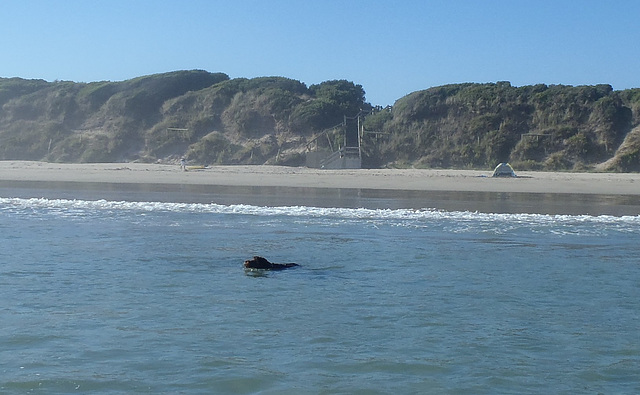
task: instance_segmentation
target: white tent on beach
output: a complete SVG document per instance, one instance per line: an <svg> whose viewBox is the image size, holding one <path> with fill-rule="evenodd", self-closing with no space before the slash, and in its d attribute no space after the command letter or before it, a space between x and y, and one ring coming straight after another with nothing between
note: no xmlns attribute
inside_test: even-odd
<svg viewBox="0 0 640 395"><path fill-rule="evenodd" d="M517 177L512 167L509 163L499 163L495 168L492 176L495 177Z"/></svg>

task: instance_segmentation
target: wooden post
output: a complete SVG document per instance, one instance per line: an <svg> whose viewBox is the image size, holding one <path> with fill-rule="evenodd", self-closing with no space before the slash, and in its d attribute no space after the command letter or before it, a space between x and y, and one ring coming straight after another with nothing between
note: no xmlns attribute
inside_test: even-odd
<svg viewBox="0 0 640 395"><path fill-rule="evenodd" d="M347 124L346 115L343 115L343 121L344 139L344 145L346 148L347 144Z"/></svg>

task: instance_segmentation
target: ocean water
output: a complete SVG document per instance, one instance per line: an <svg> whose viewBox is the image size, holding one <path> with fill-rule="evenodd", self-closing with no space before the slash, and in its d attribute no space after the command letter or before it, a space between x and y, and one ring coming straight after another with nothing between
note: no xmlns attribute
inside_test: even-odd
<svg viewBox="0 0 640 395"><path fill-rule="evenodd" d="M124 393L241 394L524 394L627 394L640 393L640 211L628 203L624 215L559 213L563 206L572 212L585 202L525 199L501 213L495 196L485 196L474 204L486 210L455 210L424 205L414 196L397 197L359 193L318 196L308 191L294 199L288 194L247 192L234 195L187 191L176 195L161 191L114 189L110 191L0 188L0 394ZM278 272L244 271L242 261L259 254L275 262L297 262L302 266ZM602 213L617 210L609 196L583 210ZM433 202L470 200L439 195Z"/></svg>

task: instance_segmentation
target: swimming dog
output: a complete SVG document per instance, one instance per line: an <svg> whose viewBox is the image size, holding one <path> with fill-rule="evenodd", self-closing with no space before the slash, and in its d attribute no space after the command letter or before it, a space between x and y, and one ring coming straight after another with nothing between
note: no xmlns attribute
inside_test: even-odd
<svg viewBox="0 0 640 395"><path fill-rule="evenodd" d="M282 264L278 263L271 263L266 259L262 257L258 256L254 256L253 259L245 260L243 265L245 269L253 269L276 270L280 270L297 266L300 266L295 263L286 263Z"/></svg>

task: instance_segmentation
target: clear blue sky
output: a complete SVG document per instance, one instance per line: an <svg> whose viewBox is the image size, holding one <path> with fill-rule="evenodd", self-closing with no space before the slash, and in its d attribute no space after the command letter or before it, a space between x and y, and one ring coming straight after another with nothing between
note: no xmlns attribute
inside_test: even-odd
<svg viewBox="0 0 640 395"><path fill-rule="evenodd" d="M344 0L3 0L0 6L0 76L88 82L105 80L118 81L149 74L186 69L202 69L213 72L223 72L232 77L282 76L302 81L309 85L332 79L346 79L364 86L367 100L373 104L387 105L411 92L449 83L510 81L517 86L539 83L577 85L607 83L617 90L640 87L640 0L442 0L368 1Z"/></svg>

